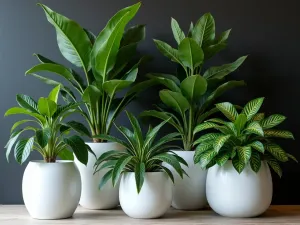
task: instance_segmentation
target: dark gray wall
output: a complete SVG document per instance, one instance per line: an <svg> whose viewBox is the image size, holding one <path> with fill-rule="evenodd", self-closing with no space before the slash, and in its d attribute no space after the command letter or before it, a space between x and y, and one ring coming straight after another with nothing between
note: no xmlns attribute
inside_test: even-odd
<svg viewBox="0 0 300 225"><path fill-rule="evenodd" d="M242 104L254 97L265 96L266 100L264 108L266 112L281 113L288 117L284 127L293 131L297 140L283 143L285 149L296 155L300 160L299 145L300 133L298 127L300 123L299 119L300 109L298 105L300 96L299 86L300 74L299 63L300 17L299 10L300 4L298 0L272 1L259 0L144 0L143 5L133 22L147 24L147 39L140 47L140 53L145 54L150 54L156 57L154 61L142 69L141 75L150 71L170 72L174 71L174 65L159 54L155 48L151 39L156 38L174 43L170 28L170 17L175 17L186 31L191 20L196 21L204 12L210 12L215 16L218 32L233 27L229 48L212 61L211 64L218 64L232 61L242 55L250 55L246 62L234 76L238 79L245 79L248 83L248 88L240 89L227 95L224 99ZM36 0L0 0L0 63L1 73L0 94L1 98L0 111L1 116L10 107L15 105L15 94L20 93L28 94L36 98L46 95L51 88L30 77L25 77L24 72L36 63L33 53L39 53L60 62L65 62L57 47L54 29L46 20L44 14L40 8L35 5ZM91 0L87 1L77 0L44 0L40 2L77 21L83 26L97 33L102 29L109 18L119 9L136 2L132 0ZM26 165L20 166L12 159L9 165L5 159L5 152L3 147L0 157L0 204L15 204L22 203L21 186L22 175ZM274 195L273 204L300 204L300 184L298 180L300 173L300 167L292 163L283 165L284 175L281 180L274 175ZM4 146L8 139L10 126L19 118L9 117L1 120L1 127L0 144ZM157 92L153 90L143 95L146 99L133 103L128 109L137 113L144 108L151 108L151 102L148 96L156 96ZM127 124L123 114L118 122ZM40 158L35 153L31 158Z"/></svg>

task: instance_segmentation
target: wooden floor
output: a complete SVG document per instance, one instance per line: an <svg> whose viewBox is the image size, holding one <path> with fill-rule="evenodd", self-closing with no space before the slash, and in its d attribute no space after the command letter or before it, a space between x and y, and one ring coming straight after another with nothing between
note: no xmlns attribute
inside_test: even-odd
<svg viewBox="0 0 300 225"><path fill-rule="evenodd" d="M30 218L24 206L0 206L0 225L48 225L52 224L59 225L71 224L82 225L128 225L132 224L136 225L151 224L155 225L168 224L177 225L181 224L184 225L197 225L220 224L224 225L228 224L232 225L237 224L245 224L249 225L264 224L278 224L285 225L300 224L300 206L272 206L265 214L258 218L240 219L226 218L220 216L209 210L199 211L180 211L172 209L161 219L145 220L132 219L126 216L120 209L100 211L94 210L87 210L79 207L72 218L61 220L37 220Z"/></svg>

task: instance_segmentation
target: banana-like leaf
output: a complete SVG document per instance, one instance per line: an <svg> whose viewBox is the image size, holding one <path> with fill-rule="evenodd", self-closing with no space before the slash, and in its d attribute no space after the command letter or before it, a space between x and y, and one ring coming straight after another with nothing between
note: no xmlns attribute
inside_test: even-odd
<svg viewBox="0 0 300 225"><path fill-rule="evenodd" d="M57 104L59 92L60 92L60 86L56 86L50 93L49 92L48 99L51 100Z"/></svg>
<svg viewBox="0 0 300 225"><path fill-rule="evenodd" d="M170 90L175 92L179 92L181 91L177 84L171 79L167 78L168 77L160 76L163 74L147 74L147 78L148 77L153 80L158 81L156 82L165 86L170 89Z"/></svg>
<svg viewBox="0 0 300 225"><path fill-rule="evenodd" d="M243 160L239 159L237 156L233 158L232 161L233 166L238 173L240 174L244 169L246 165Z"/></svg>
<svg viewBox="0 0 300 225"><path fill-rule="evenodd" d="M198 20L193 29L192 36L192 37L197 43L200 47L210 45L213 41L215 37L215 22L213 17L210 13L206 13Z"/></svg>
<svg viewBox="0 0 300 225"><path fill-rule="evenodd" d="M216 138L213 144L213 150L218 153L223 146L229 139L232 136L230 135L223 135L221 136Z"/></svg>
<svg viewBox="0 0 300 225"><path fill-rule="evenodd" d="M70 146L74 153L76 157L82 164L86 165L88 161L88 153L87 148L84 141L78 136L76 135L66 138L64 138L64 143L65 143Z"/></svg>
<svg viewBox="0 0 300 225"><path fill-rule="evenodd" d="M294 139L294 138L293 134L289 131L283 130L269 129L264 131L264 136L267 137L283 138L287 138Z"/></svg>
<svg viewBox="0 0 300 225"><path fill-rule="evenodd" d="M17 103L18 103L20 107L24 108L34 113L39 113L37 105L37 103L29 96L21 94L18 94L16 97Z"/></svg>
<svg viewBox="0 0 300 225"><path fill-rule="evenodd" d="M57 109L57 104L53 101L47 98L45 98L41 97L38 102L38 107L39 111L41 114L46 116L49 117L49 118L53 116Z"/></svg>
<svg viewBox="0 0 300 225"><path fill-rule="evenodd" d="M179 59L179 55L178 50L173 48L169 45L166 43L159 40L154 39L155 44L158 50L165 56L170 59L172 60L170 61L176 62L180 64L181 64L181 60Z"/></svg>
<svg viewBox="0 0 300 225"><path fill-rule="evenodd" d="M225 42L228 40L231 30L230 28L229 30L227 30L221 33L219 37L217 38L216 43L220 43Z"/></svg>
<svg viewBox="0 0 300 225"><path fill-rule="evenodd" d="M88 129L83 124L76 121L68 121L66 124L66 125L74 130L80 134L88 137L91 137L91 135Z"/></svg>
<svg viewBox="0 0 300 225"><path fill-rule="evenodd" d="M128 87L133 83L132 81L122 80L110 80L103 83L103 90L111 97L113 97L117 91L120 91Z"/></svg>
<svg viewBox="0 0 300 225"><path fill-rule="evenodd" d="M49 128L46 128L38 130L35 132L36 138L36 140L39 145L42 149L48 144L48 141L51 136L51 129Z"/></svg>
<svg viewBox="0 0 300 225"><path fill-rule="evenodd" d="M179 112L182 116L185 112L190 106L189 102L187 100L181 93L169 91L170 90L161 90L159 94L161 99L163 103L170 107L174 110L178 112Z"/></svg>
<svg viewBox="0 0 300 225"><path fill-rule="evenodd" d="M259 153L254 151L253 151L251 155L250 161L250 165L253 171L257 173L258 173L258 172L261 167L261 158Z"/></svg>
<svg viewBox="0 0 300 225"><path fill-rule="evenodd" d="M200 75L193 75L188 77L181 82L180 88L181 90L183 95L191 102L195 102L203 95L204 95L207 89L207 82L205 78L204 78Z"/></svg>
<svg viewBox="0 0 300 225"><path fill-rule="evenodd" d="M30 154L31 151L34 143L34 137L32 137L28 139L19 140L16 145L15 147L15 151L14 153L16 161L20 164L23 164L27 159Z"/></svg>
<svg viewBox="0 0 300 225"><path fill-rule="evenodd" d="M247 121L250 121L255 115L259 110L260 109L262 104L263 104L264 98L258 98L253 100L252 100L246 104L242 111L242 114L245 114L247 117Z"/></svg>
<svg viewBox="0 0 300 225"><path fill-rule="evenodd" d="M137 43L145 39L146 35L146 30L145 25L137 25L132 27L131 27L125 31L125 32L121 41L121 46L126 46L135 43Z"/></svg>
<svg viewBox="0 0 300 225"><path fill-rule="evenodd" d="M213 56L221 51L227 47L227 43L223 42L219 42L221 43L218 43L204 47L203 50L205 58L205 62L206 61L213 57Z"/></svg>
<svg viewBox="0 0 300 225"><path fill-rule="evenodd" d="M171 26L173 34L173 35L175 39L178 44L178 46L185 37L185 34L184 33L181 29L177 21L173 18L171 18Z"/></svg>
<svg viewBox="0 0 300 225"><path fill-rule="evenodd" d="M140 193L142 187L144 182L145 170L145 164L143 163L138 163L137 165L136 163L135 170L135 177L136 183L137 193Z"/></svg>
<svg viewBox="0 0 300 225"><path fill-rule="evenodd" d="M243 132L245 132L255 134L260 136L264 136L264 132L260 124L258 123L260 122L255 121L253 122L251 122L246 128Z"/></svg>
<svg viewBox="0 0 300 225"><path fill-rule="evenodd" d="M4 116L15 115L19 114L23 114L33 117L39 121L39 122L43 124L47 121L45 119L42 115L35 113L33 113L23 108L18 107L15 107L8 109L5 114Z"/></svg>
<svg viewBox="0 0 300 225"><path fill-rule="evenodd" d="M180 60L184 66L189 68L193 70L195 68L202 64L204 59L204 54L201 48L197 43L196 41L190 38L186 38L180 42L178 49L178 55Z"/></svg>
<svg viewBox="0 0 300 225"><path fill-rule="evenodd" d="M265 149L264 150L264 145L259 141L255 141L251 143L250 146L254 149L262 153L264 153Z"/></svg>
<svg viewBox="0 0 300 225"><path fill-rule="evenodd" d="M287 162L288 160L288 156L287 156L285 151L278 145L273 143L266 143L265 145L264 143L264 148L274 156L278 161L283 162Z"/></svg>
<svg viewBox="0 0 300 225"><path fill-rule="evenodd" d="M242 147L237 147L237 151L239 159L240 160L244 162L245 164L250 160L251 156L251 147L249 146L244 146Z"/></svg>
<svg viewBox="0 0 300 225"><path fill-rule="evenodd" d="M230 120L234 122L236 119L238 115L238 114L235 108L232 104L228 102L226 102L222 103L216 104L216 107Z"/></svg>
<svg viewBox="0 0 300 225"><path fill-rule="evenodd" d="M275 114L273 115L272 115L262 120L261 123L260 123L263 129L269 129L274 127L278 125L283 122L286 118L285 116L279 114Z"/></svg>
<svg viewBox="0 0 300 225"><path fill-rule="evenodd" d="M169 74L157 73L150 73L145 76L152 78L155 77L165 78L173 81L178 86L180 86L180 82L181 83L179 79L174 75Z"/></svg>
<svg viewBox="0 0 300 225"><path fill-rule="evenodd" d="M82 97L83 102L87 103L88 104L93 108L96 108L96 104L101 96L101 92L97 87L93 85L89 85L84 91Z"/></svg>
<svg viewBox="0 0 300 225"><path fill-rule="evenodd" d="M119 180L120 176L123 171L125 167L133 158L133 156L131 156L125 155L127 156L123 156L119 158L114 167L112 174L112 179L113 185L114 187Z"/></svg>

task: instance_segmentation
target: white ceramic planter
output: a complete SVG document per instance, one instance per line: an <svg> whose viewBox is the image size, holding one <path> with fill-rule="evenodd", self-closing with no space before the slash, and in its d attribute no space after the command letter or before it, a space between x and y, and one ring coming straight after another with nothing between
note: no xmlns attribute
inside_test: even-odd
<svg viewBox="0 0 300 225"><path fill-rule="evenodd" d="M197 163L195 166L193 158L195 153L194 151L173 151L178 155L184 159L188 164L189 167L182 165L183 169L188 173L189 177L185 176L185 174L183 180L175 170L171 167L165 164L164 165L168 167L172 172L174 176L175 182L173 189L173 194L172 207L177 209L184 210L195 210L203 208L207 205L206 194L205 187L206 189L206 179L207 171L201 169L201 168Z"/></svg>
<svg viewBox="0 0 300 225"><path fill-rule="evenodd" d="M134 172L125 173L121 178L119 194L120 200L120 204L124 212L129 216L135 218L145 219L156 218L163 216L170 207L172 199L172 182L165 173L161 172L149 172L145 174L144 183L141 190L139 194L137 193L135 177Z"/></svg>
<svg viewBox="0 0 300 225"><path fill-rule="evenodd" d="M79 202L81 190L81 181L79 172L73 161L58 161L55 163L46 163L43 161L30 161L26 168L23 177L22 189L24 202L29 213L33 218L40 219L61 219L71 217L77 208Z"/></svg>
<svg viewBox="0 0 300 225"><path fill-rule="evenodd" d="M206 188L208 203L214 211L221 215L229 217L254 217L259 215L266 211L271 204L273 188L272 187L272 179L269 167L266 162L262 162L261 168L257 174L253 171L248 164L240 175L234 168L231 161L229 161L222 167L216 165L208 170Z"/></svg>
<svg viewBox="0 0 300 225"><path fill-rule="evenodd" d="M90 152L89 154L87 167L81 163L75 158L75 162L80 172L82 183L82 190L79 204L85 208L92 209L109 209L117 207L119 204L119 190L118 185L115 187L112 186L112 182L108 181L104 187L99 191L99 185L100 181L105 174L109 169L105 169L93 175L94 171L94 165L97 159ZM89 145L94 152L96 154L97 158L104 153L110 150L122 150L125 148L117 143L85 143Z"/></svg>

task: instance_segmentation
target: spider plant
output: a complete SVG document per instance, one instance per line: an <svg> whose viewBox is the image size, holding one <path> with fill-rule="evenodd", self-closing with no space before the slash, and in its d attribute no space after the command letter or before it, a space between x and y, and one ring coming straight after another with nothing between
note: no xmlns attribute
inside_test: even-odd
<svg viewBox="0 0 300 225"><path fill-rule="evenodd" d="M6 146L6 154L7 160L9 160L9 156L14 145L14 156L17 162L21 164L25 162L33 150L38 151L43 157L45 162L51 163L56 161L57 156L63 159L69 159L73 157L73 155L70 150L71 148L79 161L86 165L88 160L88 151L90 151L89 146L77 135L69 135L70 131L72 130L80 134L84 133L89 134L88 129L81 123L74 121L63 122L62 121L77 110L74 109L78 107L79 103L72 103L62 106L57 104L60 87L59 85L52 90L47 98L41 97L37 102L29 96L21 94L17 95L16 100L20 107L13 107L6 111L5 116L14 115L24 115L34 118L32 119L26 119L18 121L12 126L10 138ZM21 134L30 131L34 134L29 138L20 138ZM19 129L21 124L27 124L26 128Z"/></svg>
<svg viewBox="0 0 300 225"><path fill-rule="evenodd" d="M101 155L96 162L95 167L95 172L105 169L109 170L103 177L100 184L100 189L108 180L112 180L113 185L116 185L122 173L127 172L134 172L136 181L137 192L139 193L143 185L145 173L150 172L165 172L174 183L174 178L172 172L162 164L163 162L170 165L182 178L185 173L180 164L181 163L187 166L187 163L180 157L168 149L173 146L167 143L177 140L180 135L179 133L171 133L155 141L155 139L159 131L166 122L167 124L167 120L152 128L149 125L149 129L145 136L143 134L139 122L131 113L126 112L134 131L132 131L122 126L115 126L124 137L126 141L121 140L112 136L103 134L98 136L98 138L119 143L127 149L124 151L111 150Z"/></svg>
<svg viewBox="0 0 300 225"><path fill-rule="evenodd" d="M216 164L222 166L229 160L231 160L236 171L240 174L249 162L253 172L258 172L261 166L261 161L266 160L270 167L281 177L282 173L279 162L285 162L291 159L297 162L296 158L290 154L285 152L279 145L274 142L276 138L294 139L293 135L290 131L273 129L287 118L285 116L278 114L271 115L265 118L265 114L258 112L265 98L257 98L247 103L239 114L231 103L227 102L216 104L217 108L229 121L218 118L212 118L196 126L193 134L209 129L214 129L218 132L204 134L199 139L195 141L196 151L194 158L194 163L200 163L201 167L206 169Z"/></svg>

